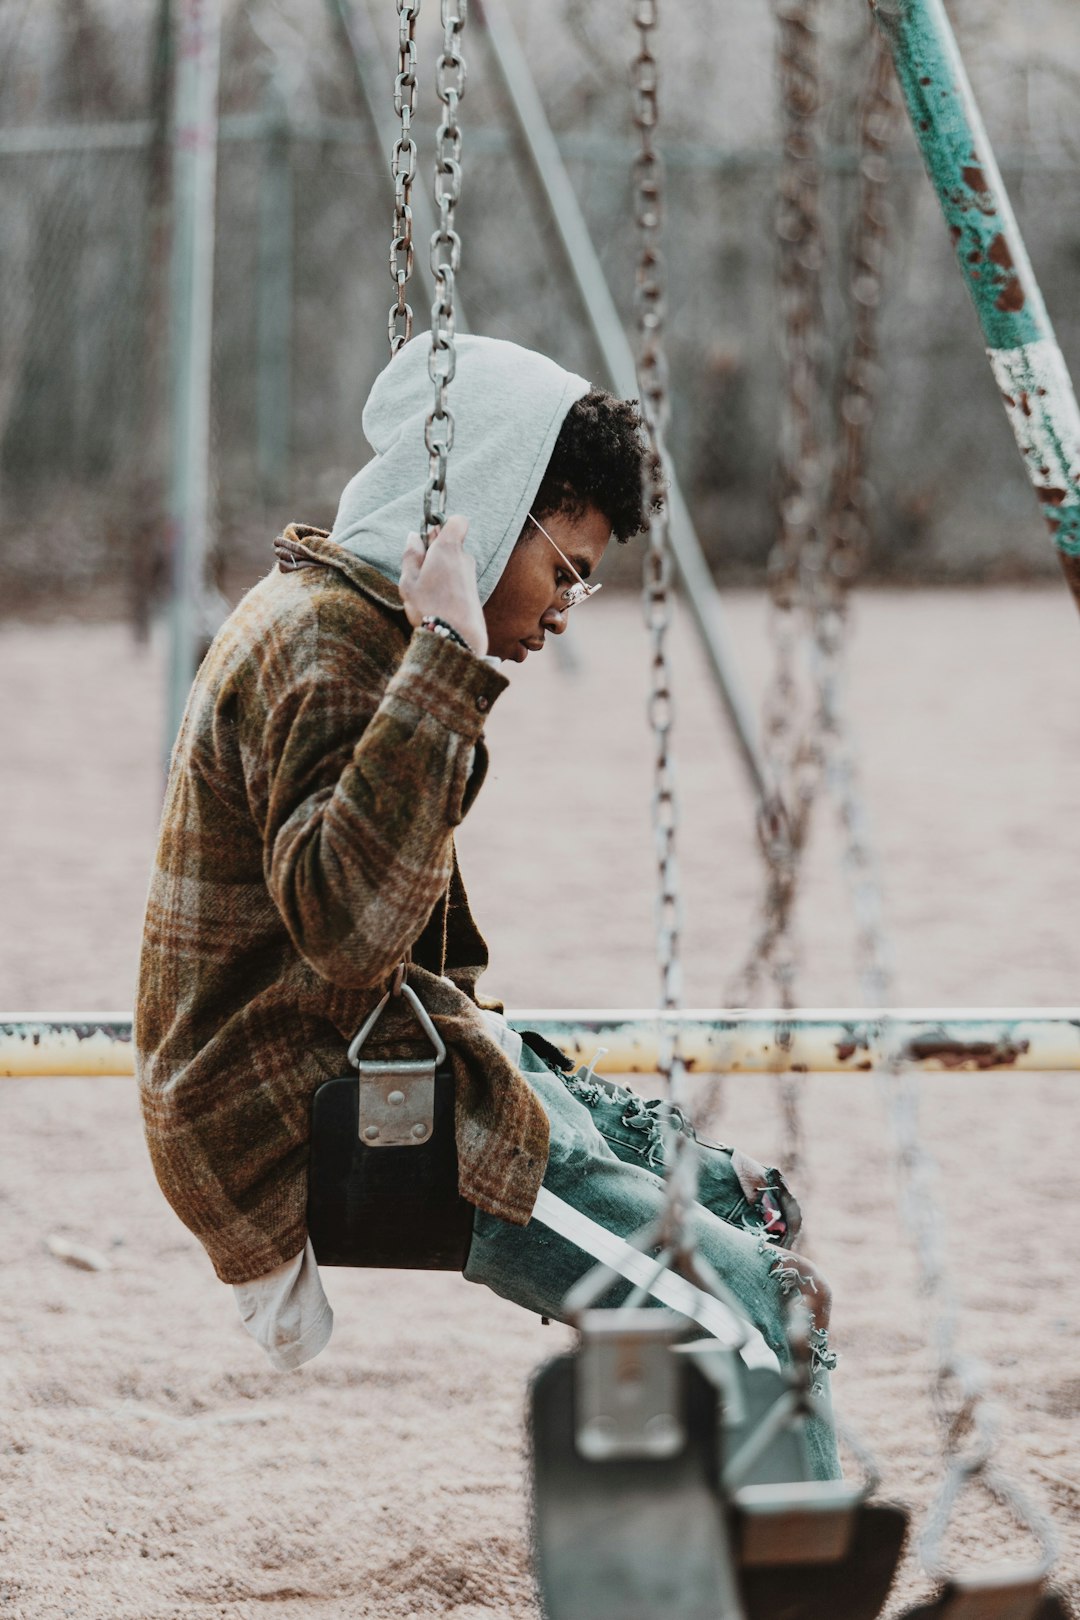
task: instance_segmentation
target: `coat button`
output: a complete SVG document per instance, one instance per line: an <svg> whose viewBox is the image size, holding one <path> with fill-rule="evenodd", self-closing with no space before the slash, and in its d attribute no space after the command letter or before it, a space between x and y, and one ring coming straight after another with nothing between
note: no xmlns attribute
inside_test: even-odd
<svg viewBox="0 0 1080 1620"><path fill-rule="evenodd" d="M487 712L490 707L490 701L487 696L482 694L476 698L476 707L479 712Z"/></svg>

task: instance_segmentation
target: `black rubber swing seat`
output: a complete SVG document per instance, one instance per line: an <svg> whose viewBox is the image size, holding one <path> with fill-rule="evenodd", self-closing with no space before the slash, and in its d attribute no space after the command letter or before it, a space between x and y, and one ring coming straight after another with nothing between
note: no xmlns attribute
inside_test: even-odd
<svg viewBox="0 0 1080 1620"><path fill-rule="evenodd" d="M1074 1620L1074 1615L1058 1593L1046 1589L1038 1578L1029 1583L1013 1583L1007 1580L973 1577L969 1580L949 1581L934 1599L904 1612L900 1620Z"/></svg>
<svg viewBox="0 0 1080 1620"><path fill-rule="evenodd" d="M907 1514L895 1504L865 1502L841 1482L812 1483L801 1430L796 1427L780 1431L757 1461L748 1482L731 1497L732 1535L746 1620L873 1620L884 1607L906 1540ZM779 1373L764 1368L746 1369L741 1378L744 1422L724 1427L725 1460L735 1454L786 1387Z"/></svg>
<svg viewBox="0 0 1080 1620"><path fill-rule="evenodd" d="M312 1098L307 1223L313 1248L319 1265L385 1268L463 1270L470 1250L474 1207L459 1195L455 1123L455 1085L443 1042L424 1007L406 981L403 962L393 989L381 998L350 1045L347 1057L356 1072L322 1083ZM392 997L402 997L431 1043L432 1055L425 1060L368 1061L360 1056L365 1042Z"/></svg>
<svg viewBox="0 0 1080 1620"><path fill-rule="evenodd" d="M778 1563L750 1568L740 1556L740 1584L747 1620L875 1620L888 1596L905 1541L907 1522L905 1512L893 1504L863 1504L856 1511L848 1548L840 1558L826 1562ZM736 1549L743 1545L746 1523L736 1493Z"/></svg>
<svg viewBox="0 0 1080 1620"><path fill-rule="evenodd" d="M435 1074L434 1122L430 1137L416 1146L371 1148L361 1140L358 1127L359 1087L356 1073L327 1081L318 1087L312 1100L308 1214L308 1229L317 1261L321 1266L463 1270L469 1254L474 1208L458 1194L458 1166L455 1137L455 1088L448 1068Z"/></svg>

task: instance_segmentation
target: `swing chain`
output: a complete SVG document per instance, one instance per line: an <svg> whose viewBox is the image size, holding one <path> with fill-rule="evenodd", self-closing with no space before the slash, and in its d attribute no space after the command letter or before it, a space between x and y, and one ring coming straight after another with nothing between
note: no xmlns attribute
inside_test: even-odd
<svg viewBox="0 0 1080 1620"><path fill-rule="evenodd" d="M869 434L873 420L880 374L877 330L890 222L886 191L889 175L888 152L899 123L899 100L891 53L881 30L871 26L868 44L870 60L858 114L858 186L850 263L849 304L851 319L850 346L841 381L837 412L839 443L832 471L826 531L827 571L825 580L832 601L842 608L847 590L863 567L870 538L873 491L865 476Z"/></svg>
<svg viewBox="0 0 1080 1620"><path fill-rule="evenodd" d="M643 581L643 613L651 641L650 688L646 711L654 742L654 783L652 813L657 869L657 954L660 973L660 1008L671 1015L681 1004L681 899L676 854L678 811L672 742L673 704L668 639L671 623L672 553L669 520L666 434L670 410L665 342L666 266L662 242L663 206L663 164L655 143L659 114L659 72L652 46L658 21L658 0L634 0L632 12L639 45L630 70L634 124L640 140L633 165L634 215L639 245L635 284L635 303L638 339L637 377L647 444L642 466L642 495L649 530ZM666 1201L659 1234L660 1245L673 1251L683 1268L693 1265L691 1215L698 1179L697 1156L689 1135L673 1127L684 1071L677 1023L669 1017L660 1022L658 1066L670 1105L667 1138Z"/></svg>
<svg viewBox="0 0 1080 1620"><path fill-rule="evenodd" d="M881 905L848 721L843 708L843 657L847 592L866 557L873 494L864 473L877 379L877 325L889 221L885 190L888 180L888 148L899 123L899 104L890 50L880 30L871 24L867 38L869 59L859 111L859 185L852 239L848 300L853 328L838 401L839 444L833 466L827 522L827 568L822 571L813 628L814 683L827 782L841 830L844 865L856 923L856 943L864 997L872 1007L888 1004L892 976Z"/></svg>
<svg viewBox="0 0 1080 1620"><path fill-rule="evenodd" d="M917 1087L892 1039L887 1014L880 1013L873 1034L886 1056L880 1086L890 1129L899 1187L900 1213L914 1251L921 1287L933 1314L934 1383L933 1400L943 1435L947 1474L920 1541L924 1564L931 1573L944 1574L937 1557L955 1502L963 1483L977 1474L1043 1539L1034 1514L1012 1485L986 1469L993 1455L993 1430L982 1394L980 1368L956 1349L957 1300L946 1270L943 1241L946 1225L937 1196L937 1163L920 1136ZM825 762L825 778L842 839L842 867L855 915L862 1001L869 1007L883 1009L892 1001L893 972L883 920L880 884L873 856L858 781L858 769L844 708L839 655L821 657L821 639L830 627L836 639L832 654L838 653L841 615L836 606L823 615L814 649ZM965 1451L964 1444L973 1430L979 1444Z"/></svg>
<svg viewBox="0 0 1080 1620"><path fill-rule="evenodd" d="M651 683L647 713L655 744L653 814L658 873L658 953L661 977L661 1009L676 1011L680 995L679 945L681 920L676 861L677 810L673 762L670 750L673 710L667 639L671 621L670 589L672 569L665 468L665 433L669 415L668 377L664 341L666 278L661 236L663 209L663 165L654 140L658 119L658 72L651 37L658 21L656 0L637 0L633 11L640 47L631 67L634 121L641 143L634 161L635 219L640 242L635 297L639 343L637 371L647 442L642 474L643 502L648 522L643 601L645 621L651 636ZM676 1059L665 1037L661 1073L670 1081Z"/></svg>
<svg viewBox="0 0 1080 1620"><path fill-rule="evenodd" d="M818 0L777 0L777 50L783 124L783 154L776 219L778 277L787 386L781 413L777 495L777 534L768 562L771 622L777 651L776 671L766 699L764 725L766 747L784 803L770 805L758 828L770 873L768 960L782 1006L793 1006L795 965L788 943L801 857L820 773L820 750L812 727L799 728L799 692L795 664L798 639L797 612L812 611L814 576L820 554L824 455L821 437L826 417L823 369L826 341L821 285L824 258L817 125L821 104L816 24Z"/></svg>
<svg viewBox="0 0 1080 1620"><path fill-rule="evenodd" d="M436 91L444 111L436 135L434 194L439 217L430 245L430 264L435 288L431 314L431 350L427 367L434 387L434 404L426 419L424 438L429 457L429 474L424 497L424 538L426 543L445 520L447 458L454 441L454 420L447 403L447 390L456 368L454 296L456 275L460 267L461 241L455 226L455 209L460 197L462 136L458 118L459 105L465 91L466 65L459 46L466 19L467 0L441 0L441 17L444 33L442 52L436 63Z"/></svg>
<svg viewBox="0 0 1080 1620"><path fill-rule="evenodd" d="M888 1016L881 1014L873 1034L886 1056L880 1083L891 1133L899 1188L901 1216L913 1248L922 1290L932 1314L932 1336L935 1361L933 1400L943 1438L946 1475L920 1539L920 1553L927 1572L945 1579L949 1573L941 1558L941 1547L956 1502L966 1483L978 1479L1040 1543L1044 1574L1056 1557L1056 1536L1051 1522L1023 1491L993 1465L997 1434L984 1393L981 1366L957 1348L958 1300L946 1267L942 1238L947 1226L937 1197L938 1165L920 1133L917 1085L890 1033ZM870 842L849 725L844 712L839 649L843 610L836 604L821 616L819 643L828 631L835 640L817 670L827 784L842 835L842 861L856 919L862 999L868 1007L886 1008L892 1000L893 972L883 918L880 884Z"/></svg>
<svg viewBox="0 0 1080 1620"><path fill-rule="evenodd" d="M938 1164L921 1137L916 1084L890 1034L888 1017L880 1017L874 1035L888 1057L880 1080L891 1130L900 1197L900 1213L914 1250L921 1289L932 1317L932 1344L935 1358L933 1402L942 1436L945 1478L927 1517L918 1546L927 1573L944 1580L952 1573L940 1553L956 1502L966 1485L977 1480L1040 1545L1039 1573L1046 1575L1057 1559L1057 1535L1051 1520L1014 1481L994 1465L998 1431L984 1392L982 1366L957 1348L958 1301L945 1264L942 1235L947 1228L937 1196ZM875 914L881 910L876 875L859 834L851 839L849 862L855 883ZM867 956L863 996L890 990L891 976L886 959L869 949ZM842 777L836 787L840 816L851 815L851 800Z"/></svg>
<svg viewBox="0 0 1080 1620"><path fill-rule="evenodd" d="M785 943L812 806L823 780L841 832L843 869L855 918L862 999L869 1008L885 1008L891 1000L892 973L877 877L850 728L842 702L846 594L866 555L872 497L864 472L877 378L876 335L888 220L884 202L887 145L896 125L897 104L890 56L876 28L869 31L871 58L859 115L859 186L851 253L851 341L837 401L839 439L823 512L821 464L815 457L815 416L823 400L813 343L825 333L820 298L814 294L822 238L817 223L816 155L806 120L814 107L812 0L778 0L782 96L787 126L782 207L778 224L790 394L782 436L780 533L769 564L778 660L766 726L768 741L784 758L791 815L763 815L759 829L769 870L765 922L744 976L752 987L767 964L782 996L792 961ZM938 1557L954 1504L966 1481L977 1477L1041 1543L1045 1568L1053 1561L1054 1532L1046 1517L992 1465L995 1439L977 1365L956 1346L957 1301L943 1259L944 1222L936 1194L937 1164L920 1137L917 1088L881 1014L875 1034L887 1056L882 1078L900 1187L901 1213L915 1252L922 1288L934 1313L935 1404L943 1431L947 1476L928 1517L921 1548L927 1568L945 1574ZM798 737L795 608L809 621L814 711L811 731Z"/></svg>
<svg viewBox="0 0 1080 1620"><path fill-rule="evenodd" d="M400 119L400 131L390 156L395 195L393 235L389 258L391 279L395 289L395 300L389 312L388 333L392 357L412 336L413 312L405 296L407 282L412 274L414 258L412 226L411 192L417 165L417 147L412 135L412 119L415 113L417 78L417 52L415 29L421 0L397 0L399 25L398 68L394 90L394 108Z"/></svg>
<svg viewBox="0 0 1080 1620"><path fill-rule="evenodd" d="M748 1004L767 969L781 1010L795 1005L796 962L791 933L802 859L822 767L821 747L812 713L805 716L797 670L801 615L813 620L823 547L822 533L826 456L822 438L827 419L824 377L826 338L821 283L825 255L821 211L821 176L817 132L821 104L817 36L817 0L776 0L777 62L782 128L782 155L775 222L785 389L781 404L776 494L776 535L767 566L774 665L764 704L762 738L776 794L760 808L757 831L766 869L762 920L750 953L727 996L732 1005ZM802 1157L802 1134L796 1083L788 1073L779 1080L785 1140L783 1152L786 1169L797 1175ZM775 1035L778 1055L790 1044L791 1028L780 1021Z"/></svg>
<svg viewBox="0 0 1080 1620"><path fill-rule="evenodd" d="M857 116L858 186L849 258L850 339L836 400L834 439L825 454L821 435L828 421L823 376L826 336L821 288L824 253L815 117L820 101L813 0L778 0L778 61L784 129L784 167L777 221L785 357L789 384L782 415L777 540L769 559L770 627L775 650L775 670L765 704L765 738L784 803L765 807L758 829L767 867L764 921L731 1000L748 1002L767 966L782 1008L794 1002L795 962L789 939L801 865L826 761L827 733L838 721L831 695L840 685L847 593L865 557L873 495L864 474L877 378L877 325L888 228L885 194L888 145L896 129L898 105L889 51L878 29L867 28L868 63ZM795 1082L780 1081L788 1152L798 1151L800 1133ZM812 649L811 693L803 700L796 666L802 620ZM860 937L876 923L858 897L856 916ZM846 783L851 813L861 819L856 780Z"/></svg>
<svg viewBox="0 0 1080 1620"><path fill-rule="evenodd" d="M824 248L821 214L821 170L816 131L821 105L817 33L817 0L777 0L777 60L782 116L782 159L775 226L778 243L778 274L787 388L781 417L776 540L769 557L768 574L771 595L778 608L787 613L802 605L820 553L820 517L824 484L824 452L821 440L825 415L823 371L826 343L821 288ZM777 715L777 735L782 737L783 718Z"/></svg>

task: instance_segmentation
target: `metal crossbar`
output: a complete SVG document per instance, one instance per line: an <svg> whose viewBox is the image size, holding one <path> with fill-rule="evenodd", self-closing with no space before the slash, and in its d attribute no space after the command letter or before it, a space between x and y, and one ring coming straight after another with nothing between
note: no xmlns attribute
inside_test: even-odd
<svg viewBox="0 0 1080 1620"><path fill-rule="evenodd" d="M982 1073L1005 1070L1036 1072L1080 1070L1080 1008L948 1009L906 1008L885 1014L869 1009L804 1009L789 1013L767 1008L745 1011L693 1010L667 1016L643 1009L513 1010L506 1015L516 1029L537 1031L581 1063L594 1063L596 1072L615 1075L656 1073L660 1052L660 1027L666 1020L677 1024L689 1079L714 1073L775 1074L778 1070L861 1075L888 1068L890 1056L898 1053L906 1066L924 1071ZM132 1021L128 1013L13 1014L0 1017L0 1078L131 1076L134 1072Z"/></svg>
<svg viewBox="0 0 1080 1620"><path fill-rule="evenodd" d="M640 392L633 349L610 291L605 274L523 50L501 0L483 0L484 31L539 197L554 228L553 242L558 246L611 386L623 397L636 397ZM695 525L674 469L668 465L667 511L673 562L684 587L686 603L757 798L767 799L771 786L752 709L731 654L721 596L714 583Z"/></svg>
<svg viewBox="0 0 1080 1620"><path fill-rule="evenodd" d="M145 150L155 139L155 120L148 118L92 122L10 126L0 129L0 160L73 153L103 153ZM723 145L705 140L695 143L661 139L656 144L668 170L737 175L770 171L778 166L782 158L773 147L748 144ZM370 121L367 117L334 116L294 107L289 109L288 133L291 141L355 147L382 153L381 141L372 146ZM563 161L626 171L634 149L629 139L593 130L561 130L553 136ZM1075 175L1075 159L1013 147L997 153L1001 173L1017 177ZM222 144L262 143L273 133L263 110L220 115L217 133ZM515 150L515 137L509 130L492 123L479 123L471 129L470 150L486 157L508 157ZM853 143L822 145L820 162L826 172L847 175L857 174L861 155ZM890 155L890 166L900 172L923 172L921 156L903 151ZM379 81L380 92L385 95L385 82Z"/></svg>

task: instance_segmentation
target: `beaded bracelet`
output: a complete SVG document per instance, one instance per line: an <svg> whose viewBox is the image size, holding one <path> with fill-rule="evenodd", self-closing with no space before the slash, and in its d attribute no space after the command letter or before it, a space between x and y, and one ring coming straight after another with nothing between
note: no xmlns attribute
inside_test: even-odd
<svg viewBox="0 0 1080 1620"><path fill-rule="evenodd" d="M473 650L470 645L455 628L442 618L428 615L422 619L420 627L457 644L469 651Z"/></svg>

